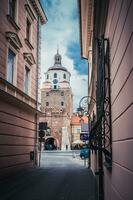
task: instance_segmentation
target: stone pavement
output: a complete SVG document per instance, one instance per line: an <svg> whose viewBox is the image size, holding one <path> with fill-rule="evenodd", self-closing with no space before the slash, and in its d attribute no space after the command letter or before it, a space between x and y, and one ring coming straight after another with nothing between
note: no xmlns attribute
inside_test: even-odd
<svg viewBox="0 0 133 200"><path fill-rule="evenodd" d="M78 159L77 160L67 157L65 160L65 165L57 166L50 165L45 165L43 162L43 167L29 170L22 171L9 179L10 178L0 181L0 200L97 200L97 189L96 182L90 169L86 168L81 164L81 160L78 165ZM64 156L63 158L58 156L58 160L60 159L63 163ZM47 158L48 161L51 158Z"/></svg>

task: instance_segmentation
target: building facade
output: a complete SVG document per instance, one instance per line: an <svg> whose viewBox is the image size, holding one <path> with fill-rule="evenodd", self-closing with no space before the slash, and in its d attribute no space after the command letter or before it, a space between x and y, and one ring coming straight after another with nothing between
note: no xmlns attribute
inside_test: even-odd
<svg viewBox="0 0 133 200"><path fill-rule="evenodd" d="M61 149L70 148L70 120L72 113L72 93L70 85L70 73L66 68L62 66L61 60L62 58L57 49L57 52L54 58L54 65L48 69L48 70L45 74L45 81L41 90L41 110L43 113L40 119L41 122L47 122L51 132L49 136L46 136L46 149L51 147L52 149L56 148L57 149Z"/></svg>
<svg viewBox="0 0 133 200"><path fill-rule="evenodd" d="M81 134L83 134L83 132L82 127L86 125L88 126L88 117L85 116L81 117L79 117L76 113L72 115L71 120L71 142L72 148L80 147ZM79 140L79 144L78 142Z"/></svg>
<svg viewBox="0 0 133 200"><path fill-rule="evenodd" d="M10 174L20 169L31 167L36 163L37 159L36 154L37 136L38 100L38 86L39 68L40 36L40 31L41 25L46 24L46 17L44 12L41 6L40 1L36 0L9 0L0 0L0 19L1 23L0 28L0 175Z"/></svg>
<svg viewBox="0 0 133 200"><path fill-rule="evenodd" d="M80 22L81 44L81 55L89 61L89 82L88 91L89 95L96 99L96 104L92 105L89 111L92 118L92 112L96 115L95 120L93 120L92 128L90 134L90 143L93 150L91 153L91 167L95 175L96 172L99 188L99 199L112 200L131 200L132 198L133 170L133 159L130 155L133 149L133 131L132 133L133 125L132 121L133 113L133 95L132 91L133 77L133 69L132 64L133 60L132 56L133 46L133 25L132 21L133 15L133 0L116 0L112 1L106 0L99 1L95 0L85 0L83 1L79 0Z"/></svg>

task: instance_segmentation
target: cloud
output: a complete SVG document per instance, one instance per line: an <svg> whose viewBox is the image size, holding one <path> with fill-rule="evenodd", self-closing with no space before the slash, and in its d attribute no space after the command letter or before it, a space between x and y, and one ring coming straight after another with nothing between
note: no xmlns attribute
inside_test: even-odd
<svg viewBox="0 0 133 200"><path fill-rule="evenodd" d="M42 79L41 80L43 83L44 79L44 74L47 70L49 67L53 66L54 60L54 56L56 52L58 47L59 47L59 51L62 56L62 65L68 69L69 72L70 70L71 76L71 84L72 90L74 97L74 101L73 103L75 111L78 106L79 101L83 96L87 95L87 82L88 78L87 73L87 68L88 70L87 64L88 63L80 59L79 33L78 11L77 8L77 0L66 0L68 1L60 0L41 0L43 8L44 8L48 21L46 25L42 27L42 34L41 57L41 75Z"/></svg>
<svg viewBox="0 0 133 200"><path fill-rule="evenodd" d="M83 59L81 61L80 54L80 46L78 42L70 42L72 43L68 44L67 52L67 56L71 59L73 59L74 63L74 69L77 70L80 75L84 75L88 74L88 68L87 61Z"/></svg>

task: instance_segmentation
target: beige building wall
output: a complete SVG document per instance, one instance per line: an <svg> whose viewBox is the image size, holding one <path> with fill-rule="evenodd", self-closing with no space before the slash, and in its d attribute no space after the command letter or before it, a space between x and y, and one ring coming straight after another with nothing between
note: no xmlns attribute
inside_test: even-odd
<svg viewBox="0 0 133 200"><path fill-rule="evenodd" d="M80 140L81 126L82 125L71 125L72 127L72 142L77 141L75 140Z"/></svg>
<svg viewBox="0 0 133 200"><path fill-rule="evenodd" d="M112 129L112 170L108 170L103 164L104 174L104 200L132 200L133 171L133 159L132 155L133 147L133 125L132 121L133 113L133 94L132 90L133 80L133 58L132 54L133 50L133 21L132 23L133 15L133 1L129 0L99 1L86 0L84 1L79 1L81 29L85 31L81 35L81 45L82 49L81 56L88 58L90 57L86 54L83 53L88 51L90 47L88 46L86 51L84 49L87 39L86 34L91 32L89 27L91 23L89 20L88 30L84 28L89 18L91 20L90 14L93 10L92 18L94 16L93 24L95 22L93 29L93 43L92 47L94 48L92 52L92 69L94 73L88 75L90 76L89 80L93 79L97 70L95 71L97 64L97 54L95 50L97 38L104 34L104 38L109 39L110 45L110 70L111 74L110 78L111 84L111 109L112 119L111 123ZM91 167L94 173L98 170L98 161L94 152L91 158ZM94 83L89 89L90 94L95 94L91 91L96 91L96 79L94 79ZM88 13L86 11L89 5L93 4L93 9L88 9ZM107 10L102 8L107 4L108 8ZM83 3L84 5L84 10L81 9ZM96 8L98 8L96 13L94 14ZM91 81L88 82L91 84Z"/></svg>
<svg viewBox="0 0 133 200"><path fill-rule="evenodd" d="M105 199L112 200L132 200L133 170L133 156L130 155L133 150L133 125L132 121L133 113L133 88L132 90L133 82L133 45L133 1L127 0L119 1L110 1L107 20L106 27L105 37L109 38L110 42L110 53L111 75L111 82L112 118L112 150L113 160L112 167L112 171L110 174L106 169L105 172L104 180L105 192Z"/></svg>

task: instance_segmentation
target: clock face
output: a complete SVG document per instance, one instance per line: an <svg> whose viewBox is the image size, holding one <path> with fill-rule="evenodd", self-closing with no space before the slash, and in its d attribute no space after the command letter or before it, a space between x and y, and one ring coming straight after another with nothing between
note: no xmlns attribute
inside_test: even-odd
<svg viewBox="0 0 133 200"><path fill-rule="evenodd" d="M54 84L57 84L58 82L57 78L56 80L55 78L53 81Z"/></svg>

